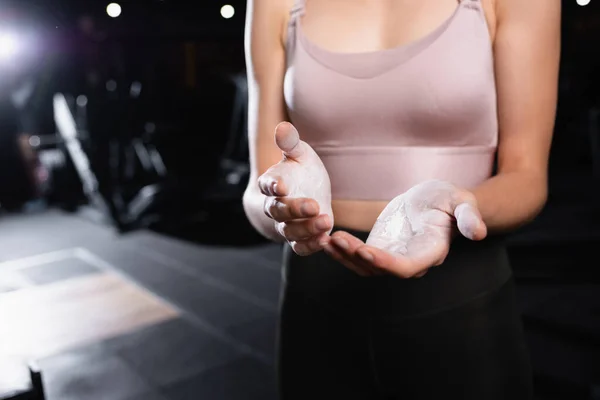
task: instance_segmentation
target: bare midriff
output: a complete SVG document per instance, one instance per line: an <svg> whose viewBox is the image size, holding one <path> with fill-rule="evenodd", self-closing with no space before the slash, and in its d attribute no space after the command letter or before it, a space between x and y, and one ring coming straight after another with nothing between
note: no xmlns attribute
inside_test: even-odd
<svg viewBox="0 0 600 400"><path fill-rule="evenodd" d="M377 218L389 202L383 201L342 200L332 200L332 206L334 217L334 224L336 227L369 232L375 223Z"/></svg>

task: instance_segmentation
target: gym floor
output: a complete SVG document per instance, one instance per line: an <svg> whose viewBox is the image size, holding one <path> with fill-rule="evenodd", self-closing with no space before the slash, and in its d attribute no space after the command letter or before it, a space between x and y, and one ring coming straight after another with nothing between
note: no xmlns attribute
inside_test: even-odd
<svg viewBox="0 0 600 400"><path fill-rule="evenodd" d="M250 399L271 400L276 399L273 362L277 304L280 279L279 262L281 248L273 243L243 248L192 243L149 231L140 231L122 235L81 215L50 210L26 215L2 216L0 226L0 354L39 359L49 400L96 399L125 400L193 399L234 400ZM588 280L582 283L540 283L525 275L519 294L539 384L555 386L540 392L553 392L551 397L540 394L538 399L576 399L574 392L585 398L586 383L598 378L600 328L597 316L599 287ZM542 243L542 234L533 232L518 236L520 243ZM600 244L600 230L588 223L586 238ZM555 226L553 243L558 243L568 229ZM538 225L550 219L557 225L559 218L547 213ZM564 224L574 224L572 214L564 218ZM534 258L545 251L533 246ZM582 253L574 247L562 251ZM571 207L582 213L585 206ZM527 251L522 251L521 258L526 259Z"/></svg>
<svg viewBox="0 0 600 400"><path fill-rule="evenodd" d="M94 399L128 400L141 399L274 399L273 351L279 279L277 246L269 245L246 249L210 247L190 244L145 231L118 237L111 229L75 215L66 215L56 210L35 215L6 217L0 225L0 241L2 249L0 268L0 344L2 353L39 359L49 400Z"/></svg>

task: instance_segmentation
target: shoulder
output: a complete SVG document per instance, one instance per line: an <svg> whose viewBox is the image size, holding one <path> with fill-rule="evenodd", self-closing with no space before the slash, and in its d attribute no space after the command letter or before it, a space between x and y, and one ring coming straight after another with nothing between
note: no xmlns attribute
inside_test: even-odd
<svg viewBox="0 0 600 400"><path fill-rule="evenodd" d="M252 21L262 24L266 22L271 26L275 25L279 26L284 24L288 19L288 15L292 8L295 0L247 0L246 5L246 19L247 23Z"/></svg>
<svg viewBox="0 0 600 400"><path fill-rule="evenodd" d="M498 24L509 25L515 22L528 24L526 23L530 22L534 24L530 27L534 29L537 24L547 25L556 25L560 23L561 9L561 0L529 0L525 1L521 0L481 0L492 2Z"/></svg>
<svg viewBox="0 0 600 400"><path fill-rule="evenodd" d="M268 29L272 34L275 33L279 36L281 43L285 43L287 32L286 28L289 21L289 15L296 0L247 0L246 7L246 36L248 37L258 29L263 30Z"/></svg>
<svg viewBox="0 0 600 400"><path fill-rule="evenodd" d="M561 13L561 0L480 0L485 14L493 44L495 44L499 30L511 29L510 26L519 26L522 34L524 29L535 30L539 28L543 29L546 28L555 29L560 25Z"/></svg>
<svg viewBox="0 0 600 400"><path fill-rule="evenodd" d="M260 49L264 48L264 43L269 43L269 46L282 44L281 40L286 29L284 28L288 20L287 16L293 4L294 0L247 0L246 7L245 40L247 48L256 48Z"/></svg>

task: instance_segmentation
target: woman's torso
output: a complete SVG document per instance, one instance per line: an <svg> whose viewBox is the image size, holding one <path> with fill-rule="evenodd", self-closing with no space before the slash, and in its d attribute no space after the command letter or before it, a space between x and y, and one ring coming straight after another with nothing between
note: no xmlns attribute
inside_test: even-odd
<svg viewBox="0 0 600 400"><path fill-rule="evenodd" d="M296 58L301 50L303 59L292 59L286 75L286 95L289 110L290 100L294 99L294 83L301 84L302 74L307 72L299 69L317 68L309 73L320 72L319 68L332 69L333 76L332 87L324 87L323 90L336 91L335 84L377 85L376 79L385 86L385 79L391 74L402 76L402 68L395 68L411 58L404 54L415 44L422 47L419 52L435 51L422 42L428 41L434 43L437 38L443 37L450 44L463 39L449 37L456 29L479 36L476 46L491 48L495 31L495 18L491 0L462 0L476 2L485 20L484 24L468 26L474 20L455 14L467 12L465 4L458 5L457 0L424 0L417 2L401 0L388 0L384 1L358 0L297 1L289 0L290 11L294 5L303 7L301 18L297 18L294 26L287 21L283 40ZM379 199L347 199L334 196L332 202L335 224L340 227L369 232L378 216L391 198ZM291 110L291 121L299 127L300 135L320 153L313 129L302 129L303 124L297 110ZM453 79L452 72L445 72L444 67L437 65L432 71L441 76L438 80ZM319 101L311 91L312 98L300 99L301 90L297 98L302 101ZM403 90L390 84L389 92ZM436 87L427 92L436 96ZM438 123L443 130L445 121L441 119ZM359 75L372 68L369 75ZM450 115L447 120L449 126L453 123ZM386 139L379 138L383 148ZM344 65L345 59L354 65ZM477 62L469 68L479 68ZM338 66L342 67L341 71L334 70ZM295 68L294 74L290 73L291 68ZM358 90L366 86L355 86ZM441 108L440 113L449 112ZM331 61L333 65L322 64ZM294 18L293 11L288 17ZM336 178L332 175L332 185ZM481 35L485 35L485 44ZM366 69L360 70L362 64ZM327 117L326 109L323 115ZM351 69L343 71L347 67Z"/></svg>

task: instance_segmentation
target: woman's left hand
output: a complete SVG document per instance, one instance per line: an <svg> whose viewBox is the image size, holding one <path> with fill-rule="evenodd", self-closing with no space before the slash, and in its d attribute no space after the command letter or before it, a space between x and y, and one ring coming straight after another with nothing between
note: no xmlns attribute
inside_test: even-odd
<svg viewBox="0 0 600 400"><path fill-rule="evenodd" d="M347 232L339 231L332 235L329 244L325 246L325 252L351 269L362 275L376 275L390 273L403 278L422 277L430 267L439 265L446 259L452 239L458 233L472 240L483 240L487 234L487 229L478 210L474 195L447 182L432 180L417 185L391 201L379 216L365 244L364 242Z"/></svg>

